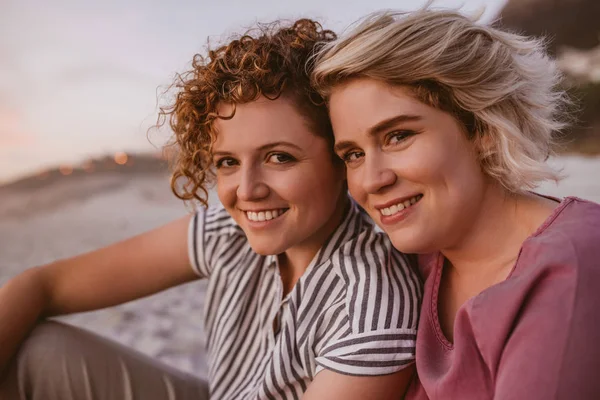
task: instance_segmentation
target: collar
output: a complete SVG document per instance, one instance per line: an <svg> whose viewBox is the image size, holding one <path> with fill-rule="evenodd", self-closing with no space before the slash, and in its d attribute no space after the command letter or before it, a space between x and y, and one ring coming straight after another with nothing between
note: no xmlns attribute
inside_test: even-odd
<svg viewBox="0 0 600 400"><path fill-rule="evenodd" d="M359 231L367 221L364 217L364 213L354 200L348 195L348 205L346 210L339 225L324 243L315 255L307 267L306 271L308 271L317 265L320 265L329 259L338 248L347 241L343 239L348 236L347 231ZM279 267L278 255L268 255L266 261L269 268Z"/></svg>

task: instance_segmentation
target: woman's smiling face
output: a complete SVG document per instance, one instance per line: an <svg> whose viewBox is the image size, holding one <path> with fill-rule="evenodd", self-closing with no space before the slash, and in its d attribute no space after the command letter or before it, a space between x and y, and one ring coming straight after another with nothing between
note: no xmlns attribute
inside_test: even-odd
<svg viewBox="0 0 600 400"><path fill-rule="evenodd" d="M345 177L343 165L335 162L328 141L316 135L311 129L306 118L300 114L292 101L282 96L276 100L261 98L250 103L237 105L234 117L230 119L220 119L215 122L217 137L213 147L213 161L216 171L218 196L225 208L244 231L253 249L260 254L280 254L292 248L303 248L316 252L339 223L339 201L345 194ZM218 112L222 115L231 115L232 106L223 104Z"/></svg>
<svg viewBox="0 0 600 400"><path fill-rule="evenodd" d="M418 101L407 87L393 86L372 79L363 78L352 80L333 89L330 99L330 113L336 140L336 152L346 163L349 192L390 237L395 247L404 252L419 253L455 247L472 225L489 181L481 170L474 144L468 140L462 127L452 115Z"/></svg>

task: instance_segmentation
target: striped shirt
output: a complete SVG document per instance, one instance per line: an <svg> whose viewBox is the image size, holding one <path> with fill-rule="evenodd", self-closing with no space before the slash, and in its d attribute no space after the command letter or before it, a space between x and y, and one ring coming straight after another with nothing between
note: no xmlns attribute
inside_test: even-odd
<svg viewBox="0 0 600 400"><path fill-rule="evenodd" d="M209 279L205 308L205 325L207 340L211 397L221 399L299 399L317 373L326 368L347 375L370 376L394 373L414 362L416 331L422 288L418 277L404 255L394 250L386 236L375 231L373 224L353 203L340 225L315 256L290 293L283 299L283 287L276 256L261 256L252 250L242 230L223 208L212 207L197 212L189 224L189 254L191 263L198 276Z"/></svg>

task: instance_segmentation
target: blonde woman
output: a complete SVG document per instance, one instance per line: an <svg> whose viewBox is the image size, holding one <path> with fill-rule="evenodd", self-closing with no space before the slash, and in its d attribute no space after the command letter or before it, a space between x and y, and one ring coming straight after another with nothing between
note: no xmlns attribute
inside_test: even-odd
<svg viewBox="0 0 600 400"><path fill-rule="evenodd" d="M327 98L335 136L335 151L346 163L349 192L389 236L399 251L420 254L420 268L425 284L417 342L416 360L418 376L407 397L419 399L600 399L600 325L596 306L600 301L600 205L573 197L554 199L531 192L541 180L560 178L545 162L552 150L552 133L562 127L560 112L566 100L558 85L561 77L539 41L478 24L455 12L424 9L413 13L380 13L371 16L345 36L327 45L318 59L313 80Z"/></svg>

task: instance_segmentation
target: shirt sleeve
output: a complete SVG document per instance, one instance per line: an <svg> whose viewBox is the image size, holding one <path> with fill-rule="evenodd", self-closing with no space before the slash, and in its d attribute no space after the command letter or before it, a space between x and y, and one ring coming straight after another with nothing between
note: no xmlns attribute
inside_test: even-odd
<svg viewBox="0 0 600 400"><path fill-rule="evenodd" d="M600 324L598 309L600 301L600 252L597 247L600 242L600 228L593 239L575 243L570 236L563 233L560 246L535 253L538 262L531 265L532 269L538 269L539 278L525 294L521 313L506 344L499 364L494 399L600 399L600 380L597 375L600 370Z"/></svg>
<svg viewBox="0 0 600 400"><path fill-rule="evenodd" d="M416 272L409 264L408 258L393 249L385 235L366 232L343 246L340 252L332 258L333 267L337 269L345 281L347 289L345 297L331 306L336 309L329 315L335 315L335 321L329 321L330 331L325 333L326 339L316 354L316 374L325 368L343 374L359 376L373 376L390 374L401 370L414 362L416 333L422 288Z"/></svg>
<svg viewBox="0 0 600 400"><path fill-rule="evenodd" d="M191 266L200 278L208 278L211 274L217 261L223 256L223 252L229 250L239 247L236 242L241 241L240 228L222 206L213 206L213 207L198 209L193 216L190 221L188 229L188 254Z"/></svg>

